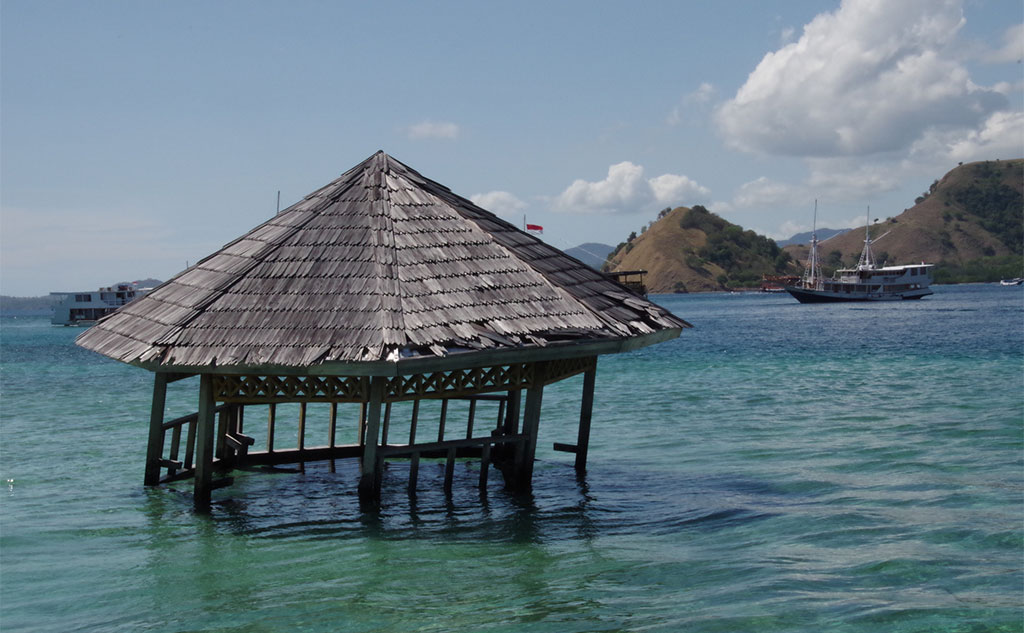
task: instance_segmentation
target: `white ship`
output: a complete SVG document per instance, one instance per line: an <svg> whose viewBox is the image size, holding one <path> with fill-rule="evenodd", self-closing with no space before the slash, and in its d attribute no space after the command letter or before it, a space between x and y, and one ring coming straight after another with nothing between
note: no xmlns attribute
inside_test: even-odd
<svg viewBox="0 0 1024 633"><path fill-rule="evenodd" d="M932 264L890 266L876 266L871 250L872 241L866 224L866 234L863 251L855 268L837 270L831 279L823 279L818 257L816 231L812 233L811 250L805 275L800 283L784 288L801 303L843 302L850 301L883 301L917 299L933 294L929 287L932 280Z"/></svg>
<svg viewBox="0 0 1024 633"><path fill-rule="evenodd" d="M51 320L51 324L69 326L90 325L124 305L146 294L151 288L139 288L133 284L119 284L115 286L100 288L95 291L63 292L50 292L51 296L60 297L60 301L54 305L54 312Z"/></svg>

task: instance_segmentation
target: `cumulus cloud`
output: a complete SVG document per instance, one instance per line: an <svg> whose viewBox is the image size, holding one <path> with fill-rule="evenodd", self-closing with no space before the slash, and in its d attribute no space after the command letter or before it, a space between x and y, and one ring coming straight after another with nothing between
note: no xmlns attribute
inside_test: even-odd
<svg viewBox="0 0 1024 633"><path fill-rule="evenodd" d="M473 203L499 216L510 216L526 208L527 204L509 192L503 191L492 191L471 196L470 199Z"/></svg>
<svg viewBox="0 0 1024 633"><path fill-rule="evenodd" d="M457 124L449 122L445 122L423 121L410 126L406 130L407 137L411 140L442 139L454 139L458 137L460 130Z"/></svg>
<svg viewBox="0 0 1024 633"><path fill-rule="evenodd" d="M609 166L607 177L602 181L590 182L580 179L576 180L554 200L553 207L555 211L582 213L626 213L639 211L650 205L696 204L706 201L711 191L684 175L664 174L650 179L644 178L644 168L627 161Z"/></svg>
<svg viewBox="0 0 1024 633"><path fill-rule="evenodd" d="M959 0L907 0L896 3L880 0L844 0L837 11L819 15L806 25L799 39L764 57L735 96L717 108L715 119L724 138L735 148L773 155L814 156L854 156L905 150L931 130L958 130L964 133L977 129L995 112L1008 108L1008 99L997 91L975 85L954 54L957 32L965 24Z"/></svg>
<svg viewBox="0 0 1024 633"><path fill-rule="evenodd" d="M954 160L965 162L995 158L1019 158L1024 150L1024 112L997 112L988 118L982 128L951 144L948 155Z"/></svg>

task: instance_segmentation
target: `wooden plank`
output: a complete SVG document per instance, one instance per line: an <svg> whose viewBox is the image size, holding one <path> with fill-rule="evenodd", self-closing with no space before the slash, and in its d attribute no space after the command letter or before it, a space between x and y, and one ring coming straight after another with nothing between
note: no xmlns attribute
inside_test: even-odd
<svg viewBox="0 0 1024 633"><path fill-rule="evenodd" d="M212 471L214 447L214 412L215 404L213 400L212 375L204 374L200 377L199 409L197 418L196 457L194 491L194 503L197 510L206 511L210 508L212 485Z"/></svg>
<svg viewBox="0 0 1024 633"><path fill-rule="evenodd" d="M562 452L577 453L578 449L577 445L564 443L555 442L553 445L553 450Z"/></svg>
<svg viewBox="0 0 1024 633"><path fill-rule="evenodd" d="M156 373L154 379L154 383L147 451L147 455L144 476L144 485L151 486L159 483L165 433L163 427L163 421L166 398L166 389L168 381L168 375L164 373Z"/></svg>
<svg viewBox="0 0 1024 633"><path fill-rule="evenodd" d="M481 447L486 445L509 444L519 443L528 439L526 435L519 434L506 436L492 436L480 438L464 438L404 446L398 445L381 446L378 452L386 457L397 457L405 455L411 455L414 451L421 454L432 453L445 453L451 448L461 449L466 448Z"/></svg>

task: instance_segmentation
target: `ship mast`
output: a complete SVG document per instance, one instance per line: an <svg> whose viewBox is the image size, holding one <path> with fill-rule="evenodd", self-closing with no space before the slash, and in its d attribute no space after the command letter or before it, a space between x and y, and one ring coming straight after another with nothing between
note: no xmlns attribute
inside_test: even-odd
<svg viewBox="0 0 1024 633"><path fill-rule="evenodd" d="M858 262L857 269L860 270L870 270L876 267L871 250L871 241L869 232L870 222L870 206L868 206L867 211L864 246L862 253Z"/></svg>
<svg viewBox="0 0 1024 633"><path fill-rule="evenodd" d="M823 280L821 276L821 268L818 253L818 241L816 233L817 199L815 205L813 227L811 241L811 248L807 264L805 271L803 287L809 289L815 289L819 290L823 289Z"/></svg>

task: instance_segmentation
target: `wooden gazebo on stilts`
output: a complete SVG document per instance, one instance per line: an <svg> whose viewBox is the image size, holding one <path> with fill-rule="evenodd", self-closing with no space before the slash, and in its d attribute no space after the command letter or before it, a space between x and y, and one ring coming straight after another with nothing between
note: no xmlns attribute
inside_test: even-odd
<svg viewBox="0 0 1024 633"><path fill-rule="evenodd" d="M146 486L193 477L195 506L208 508L212 489L231 482L212 475L239 467L361 458L359 497L378 500L384 460L410 459L410 486L414 491L420 457L447 457L445 485L450 486L455 458L480 458L482 487L492 464L501 468L508 486L530 487L544 386L583 373L584 378L577 444L556 444L554 448L575 452L577 469L585 468L598 355L632 350L676 337L689 324L574 259L455 194L380 151L335 180L108 317L78 337L80 346L155 372L145 476ZM163 420L168 383L199 375L198 412L172 421ZM298 402L299 446L282 450L274 446L277 405ZM321 446L305 446L307 406L318 403L329 406L328 441ZM266 448L258 451L246 431L246 406L267 407ZM339 404L359 404L356 442L338 445ZM438 435L416 436L419 404L431 400L441 401ZM466 433L446 431L448 401L468 401ZM412 403L401 440L396 437L392 408ZM475 422L478 403L498 407L490 427Z"/></svg>

